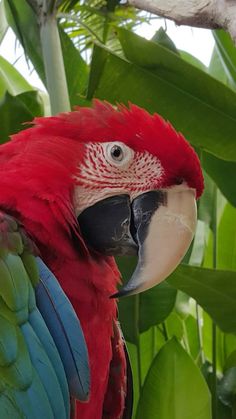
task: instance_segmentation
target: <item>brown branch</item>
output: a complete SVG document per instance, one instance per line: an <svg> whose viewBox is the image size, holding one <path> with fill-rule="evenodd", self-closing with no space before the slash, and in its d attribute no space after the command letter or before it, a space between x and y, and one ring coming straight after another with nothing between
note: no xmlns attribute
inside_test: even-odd
<svg viewBox="0 0 236 419"><path fill-rule="evenodd" d="M135 7L175 21L179 25L187 25L211 29L221 28L228 31L236 43L236 0L128 0L128 4L132 5Z"/></svg>

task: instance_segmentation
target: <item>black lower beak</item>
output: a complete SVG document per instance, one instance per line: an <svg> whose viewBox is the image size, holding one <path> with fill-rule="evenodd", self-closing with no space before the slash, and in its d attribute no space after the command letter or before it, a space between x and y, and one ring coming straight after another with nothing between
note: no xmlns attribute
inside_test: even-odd
<svg viewBox="0 0 236 419"><path fill-rule="evenodd" d="M144 240L146 236L148 226L153 213L159 206L165 202L165 194L160 191L151 191L138 196L131 204L129 195L119 195L107 198L99 202L83 211L78 218L79 223L82 235L88 246L102 254L114 256L131 255L137 255L139 247Z"/></svg>
<svg viewBox="0 0 236 419"><path fill-rule="evenodd" d="M120 255L131 255L138 254L138 264L130 280L120 291L111 297L118 297L137 293L149 288L164 280L177 266L188 249L194 234L196 223L196 215L195 192L191 189L181 189L177 187L166 191L157 190L144 193L135 198L131 204L129 195L120 195L107 198L86 209L79 215L78 219L82 235L88 246L94 250L103 254L115 256Z"/></svg>
<svg viewBox="0 0 236 419"><path fill-rule="evenodd" d="M130 199L128 195L119 195L107 198L86 209L79 215L78 219L82 235L87 245L94 250L106 255L116 256L117 255L135 255L138 251L138 247L131 233L132 215L131 210Z"/></svg>

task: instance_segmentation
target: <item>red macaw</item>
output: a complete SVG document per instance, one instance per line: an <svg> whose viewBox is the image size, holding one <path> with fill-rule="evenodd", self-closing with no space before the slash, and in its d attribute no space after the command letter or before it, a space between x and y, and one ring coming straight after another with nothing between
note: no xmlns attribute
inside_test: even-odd
<svg viewBox="0 0 236 419"><path fill-rule="evenodd" d="M35 118L32 127L12 136L12 140L0 147L0 185L1 221L0 238L8 256L14 253L21 256L24 264L25 250L16 251L9 238L19 233L28 255L35 253L35 246L39 251L38 267L42 283L29 285L31 300L36 292L36 303L32 303L34 316L28 313L26 320L18 322L17 334L21 333L28 349L33 370L39 375L53 411L46 417L67 417L71 414L81 419L121 418L130 417L131 409L129 401L132 397L130 387L127 383L127 358L121 333L117 321L117 297L141 292L164 280L178 265L192 240L196 224L196 199L201 195L203 188L203 179L198 157L188 142L157 114L152 115L135 105L113 107L109 103L96 100L91 108L78 108L72 112L45 118ZM36 347L31 346L32 328L37 331L37 316L40 310L40 322L45 322L62 358L64 349L69 351L62 361L65 371L69 356L74 367L86 371L69 373L69 386L71 406L61 410L58 396L55 403L47 387L48 378L43 381L35 355ZM33 390L31 378L19 389L13 379L10 383L11 393L0 365L0 392L4 397L4 412L15 410L24 416L24 397L34 397L38 409L42 408L44 402L36 386ZM113 255L138 254L138 264L129 282L117 293L120 276ZM87 361L85 344L78 325L68 322L63 312L66 298L55 281L55 276L70 301L80 321L88 350L89 367ZM77 341L82 347L82 365L75 362ZM62 395L65 401L69 394L62 384ZM46 349L51 364L55 363L54 356ZM4 318L5 312L0 304L0 319ZM8 301L0 287L0 293L7 306ZM76 397L88 401L72 403ZM91 388L89 393L89 368L91 373ZM5 338L0 330L0 344ZM32 416L38 417L33 405ZM73 390L76 386L81 386L82 391ZM9 310L20 310L9 305ZM47 345L48 334L42 345ZM69 317L74 315L70 306ZM54 316L57 327L52 325ZM30 323L31 337L27 328ZM57 377L60 384L64 378ZM65 347L60 348L62 340Z"/></svg>

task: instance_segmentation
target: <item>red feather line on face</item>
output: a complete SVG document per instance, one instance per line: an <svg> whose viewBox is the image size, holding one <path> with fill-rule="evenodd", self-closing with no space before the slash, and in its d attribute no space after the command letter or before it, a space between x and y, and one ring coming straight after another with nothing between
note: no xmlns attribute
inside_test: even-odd
<svg viewBox="0 0 236 419"><path fill-rule="evenodd" d="M198 198L203 190L203 178L200 166L199 160L194 150L180 133L176 132L172 126L157 114L151 115L143 109L130 103L128 108L123 105L119 105L115 109L111 104L94 99L92 108L82 108L78 107L74 112L61 114L57 116L48 118L36 118L34 122L37 125L32 129L55 136L60 136L64 133L65 137L75 140L81 143L94 142L98 142L121 141L125 143L135 151L140 152L146 151L153 155L158 157L165 171L165 182L162 187L170 186L175 183L177 178L184 178L190 187L196 188Z"/></svg>

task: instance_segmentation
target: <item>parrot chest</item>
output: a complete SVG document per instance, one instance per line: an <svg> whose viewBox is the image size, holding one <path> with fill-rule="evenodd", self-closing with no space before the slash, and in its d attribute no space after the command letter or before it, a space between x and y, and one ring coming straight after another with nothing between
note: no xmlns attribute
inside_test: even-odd
<svg viewBox="0 0 236 419"><path fill-rule="evenodd" d="M89 403L77 403L77 414L80 419L101 419L103 416L103 406L107 391L109 392L109 380L110 366L113 355L112 341L113 333L113 325L117 318L117 308L116 301L108 297L116 290L117 277L114 270L106 263L95 264L82 262L77 260L72 260L65 263L53 263L49 260L47 263L58 279L61 285L71 302L76 312L81 323L88 349L91 374L91 389ZM122 387L122 383L119 383L121 377L117 377L116 388ZM123 365L122 371L125 371L125 357L122 356L121 362ZM108 417L117 419L121 416L116 414ZM122 403L119 399L118 404L122 407ZM117 413L117 405L115 410Z"/></svg>

